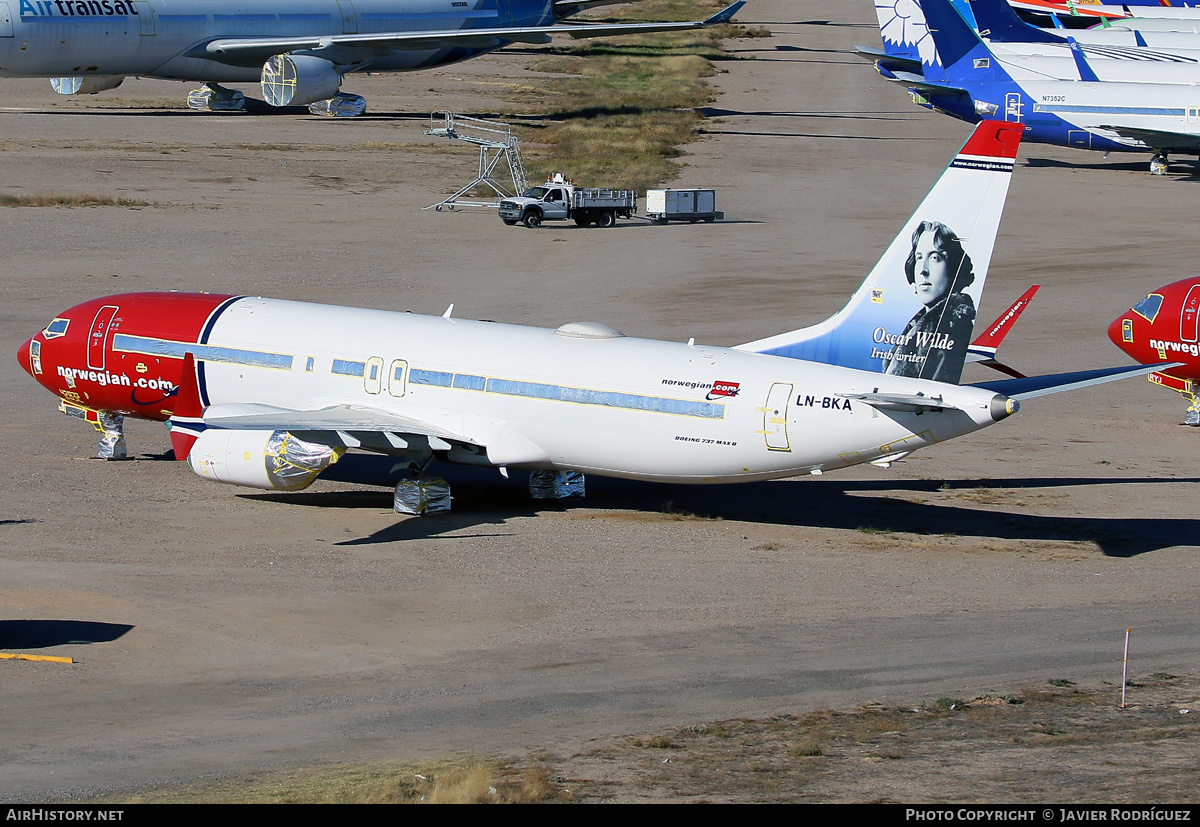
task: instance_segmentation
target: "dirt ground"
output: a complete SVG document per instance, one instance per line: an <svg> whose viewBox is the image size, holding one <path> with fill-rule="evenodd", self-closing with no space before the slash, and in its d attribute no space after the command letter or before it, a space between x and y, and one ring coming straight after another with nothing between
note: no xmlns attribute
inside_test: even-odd
<svg viewBox="0 0 1200 827"><path fill-rule="evenodd" d="M729 220L715 225L505 228L492 213L420 211L473 175L474 154L423 134L432 111L486 114L527 74L531 52L509 51L441 71L350 79L345 89L368 97L368 116L339 122L292 112L236 115L170 110L187 85L135 80L93 99L57 99L45 81L0 81L1 192L18 195L90 193L148 201L146 208L0 208L5 265L0 281L0 504L0 650L75 657L75 665L0 660L0 801L45 801L305 763L421 758L454 752L579 755L600 739L708 722L1011 692L1059 678L1089 689L1120 681L1124 630L1131 629L1133 675L1199 673L1196 430L1179 426L1184 407L1175 395L1140 379L1031 401L1001 426L919 453L900 465L730 488L663 486L588 478L589 499L563 507L529 501L518 479L444 468L456 489L453 515L423 520L396 516L388 489L323 482L296 496L211 485L171 461L162 425L131 423L132 463L94 462L95 433L54 411L56 402L15 365L15 349L59 311L96 295L146 289L210 290L433 313L546 326L594 318L635 336L732 344L816 322L839 309L969 133L968 126L917 108L848 49L879 40L866 0L753 0L738 17L775 35L733 43L705 129L676 185L713 185ZM1127 363L1104 335L1108 322L1152 289L1194 272L1194 167L1152 179L1147 159L1022 146L980 316L990 319L1033 282L1043 289L1005 347L1006 361L1034 374ZM977 800L972 780L936 787L917 776L901 788L863 783L855 800ZM1060 789L1014 785L995 792L1004 801L1060 798ZM983 775L1024 759L1018 744L972 766ZM1195 738L1170 760L1196 767ZM1079 760L1110 761L1101 748Z"/></svg>

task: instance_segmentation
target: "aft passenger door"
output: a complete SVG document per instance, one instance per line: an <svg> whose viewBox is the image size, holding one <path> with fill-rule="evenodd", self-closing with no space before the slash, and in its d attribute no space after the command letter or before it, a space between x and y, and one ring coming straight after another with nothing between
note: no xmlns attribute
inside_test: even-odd
<svg viewBox="0 0 1200 827"><path fill-rule="evenodd" d="M776 383L771 386L765 407L760 409L763 413L763 426L762 430L768 450L777 451L790 451L790 444L788 432L788 407L793 389L793 384Z"/></svg>

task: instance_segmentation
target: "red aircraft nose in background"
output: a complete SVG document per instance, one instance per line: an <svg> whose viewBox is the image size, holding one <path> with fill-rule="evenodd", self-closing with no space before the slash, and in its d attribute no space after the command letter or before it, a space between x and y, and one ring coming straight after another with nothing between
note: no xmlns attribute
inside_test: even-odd
<svg viewBox="0 0 1200 827"><path fill-rule="evenodd" d="M1153 292L1111 323L1108 329L1109 338L1122 350L1142 364L1181 363L1149 375L1149 380L1183 394L1190 404L1186 422L1200 425L1200 411L1195 392L1200 380L1200 277L1194 277L1167 285Z"/></svg>

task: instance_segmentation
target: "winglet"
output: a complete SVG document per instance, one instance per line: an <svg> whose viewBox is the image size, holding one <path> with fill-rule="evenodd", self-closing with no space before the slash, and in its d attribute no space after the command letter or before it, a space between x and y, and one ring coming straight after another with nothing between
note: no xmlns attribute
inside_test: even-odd
<svg viewBox="0 0 1200 827"><path fill-rule="evenodd" d="M1016 378L1025 378L1025 375L1006 365L997 361L995 357L1000 344L1012 329L1039 289L1040 285L1033 285L1011 305L978 337L968 347L968 361L975 361Z"/></svg>
<svg viewBox="0 0 1200 827"><path fill-rule="evenodd" d="M1133 32L1135 36L1135 42L1137 46L1142 47L1148 47L1148 45L1142 34L1140 30L1135 29Z"/></svg>
<svg viewBox="0 0 1200 827"><path fill-rule="evenodd" d="M180 384L176 396L173 414L168 421L170 436L176 460L185 462L196 440L205 428L202 418L203 408L200 398L198 381L192 352L187 352L184 357L180 377Z"/></svg>
<svg viewBox="0 0 1200 827"><path fill-rule="evenodd" d="M734 16L745 4L745 0L739 0L721 11L704 20L702 26L711 26L729 22Z"/></svg>
<svg viewBox="0 0 1200 827"><path fill-rule="evenodd" d="M1013 327L1020 316L1028 306L1039 289L1040 285L1033 285L1024 293L1003 313L993 322L985 332L971 343L972 348L990 349L992 356L996 350Z"/></svg>
<svg viewBox="0 0 1200 827"><path fill-rule="evenodd" d="M1076 63L1080 76L1080 80L1086 82L1098 82L1100 80L1088 64L1081 47L1074 38L1068 36L1067 40Z"/></svg>

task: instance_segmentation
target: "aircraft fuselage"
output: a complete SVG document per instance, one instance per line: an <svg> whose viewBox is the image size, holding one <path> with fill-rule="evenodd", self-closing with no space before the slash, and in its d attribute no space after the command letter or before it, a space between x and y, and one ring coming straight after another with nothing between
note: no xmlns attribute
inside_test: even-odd
<svg viewBox="0 0 1200 827"><path fill-rule="evenodd" d="M260 298L175 293L110 295L72 308L21 348L20 364L58 397L84 407L161 420L172 416L185 352L194 354L205 417L270 410L316 411L339 404L415 419L460 436L443 458L473 464L582 471L636 479L710 483L758 480L833 469L903 453L982 428L1005 417L1004 398L989 390L870 372L725 348L622 337L593 326L548 329ZM923 395L957 406L956 410L884 411L844 395L873 392ZM382 435L360 446L386 453L404 454Z"/></svg>
<svg viewBox="0 0 1200 827"><path fill-rule="evenodd" d="M133 76L212 82L258 82L262 69L261 57L223 55L219 61L205 50L205 45L220 38L301 37L546 25L555 22L549 0L277 0L0 0L0 77ZM409 49L383 48L365 59L356 53L351 71L409 71L457 62L496 48L502 44Z"/></svg>

